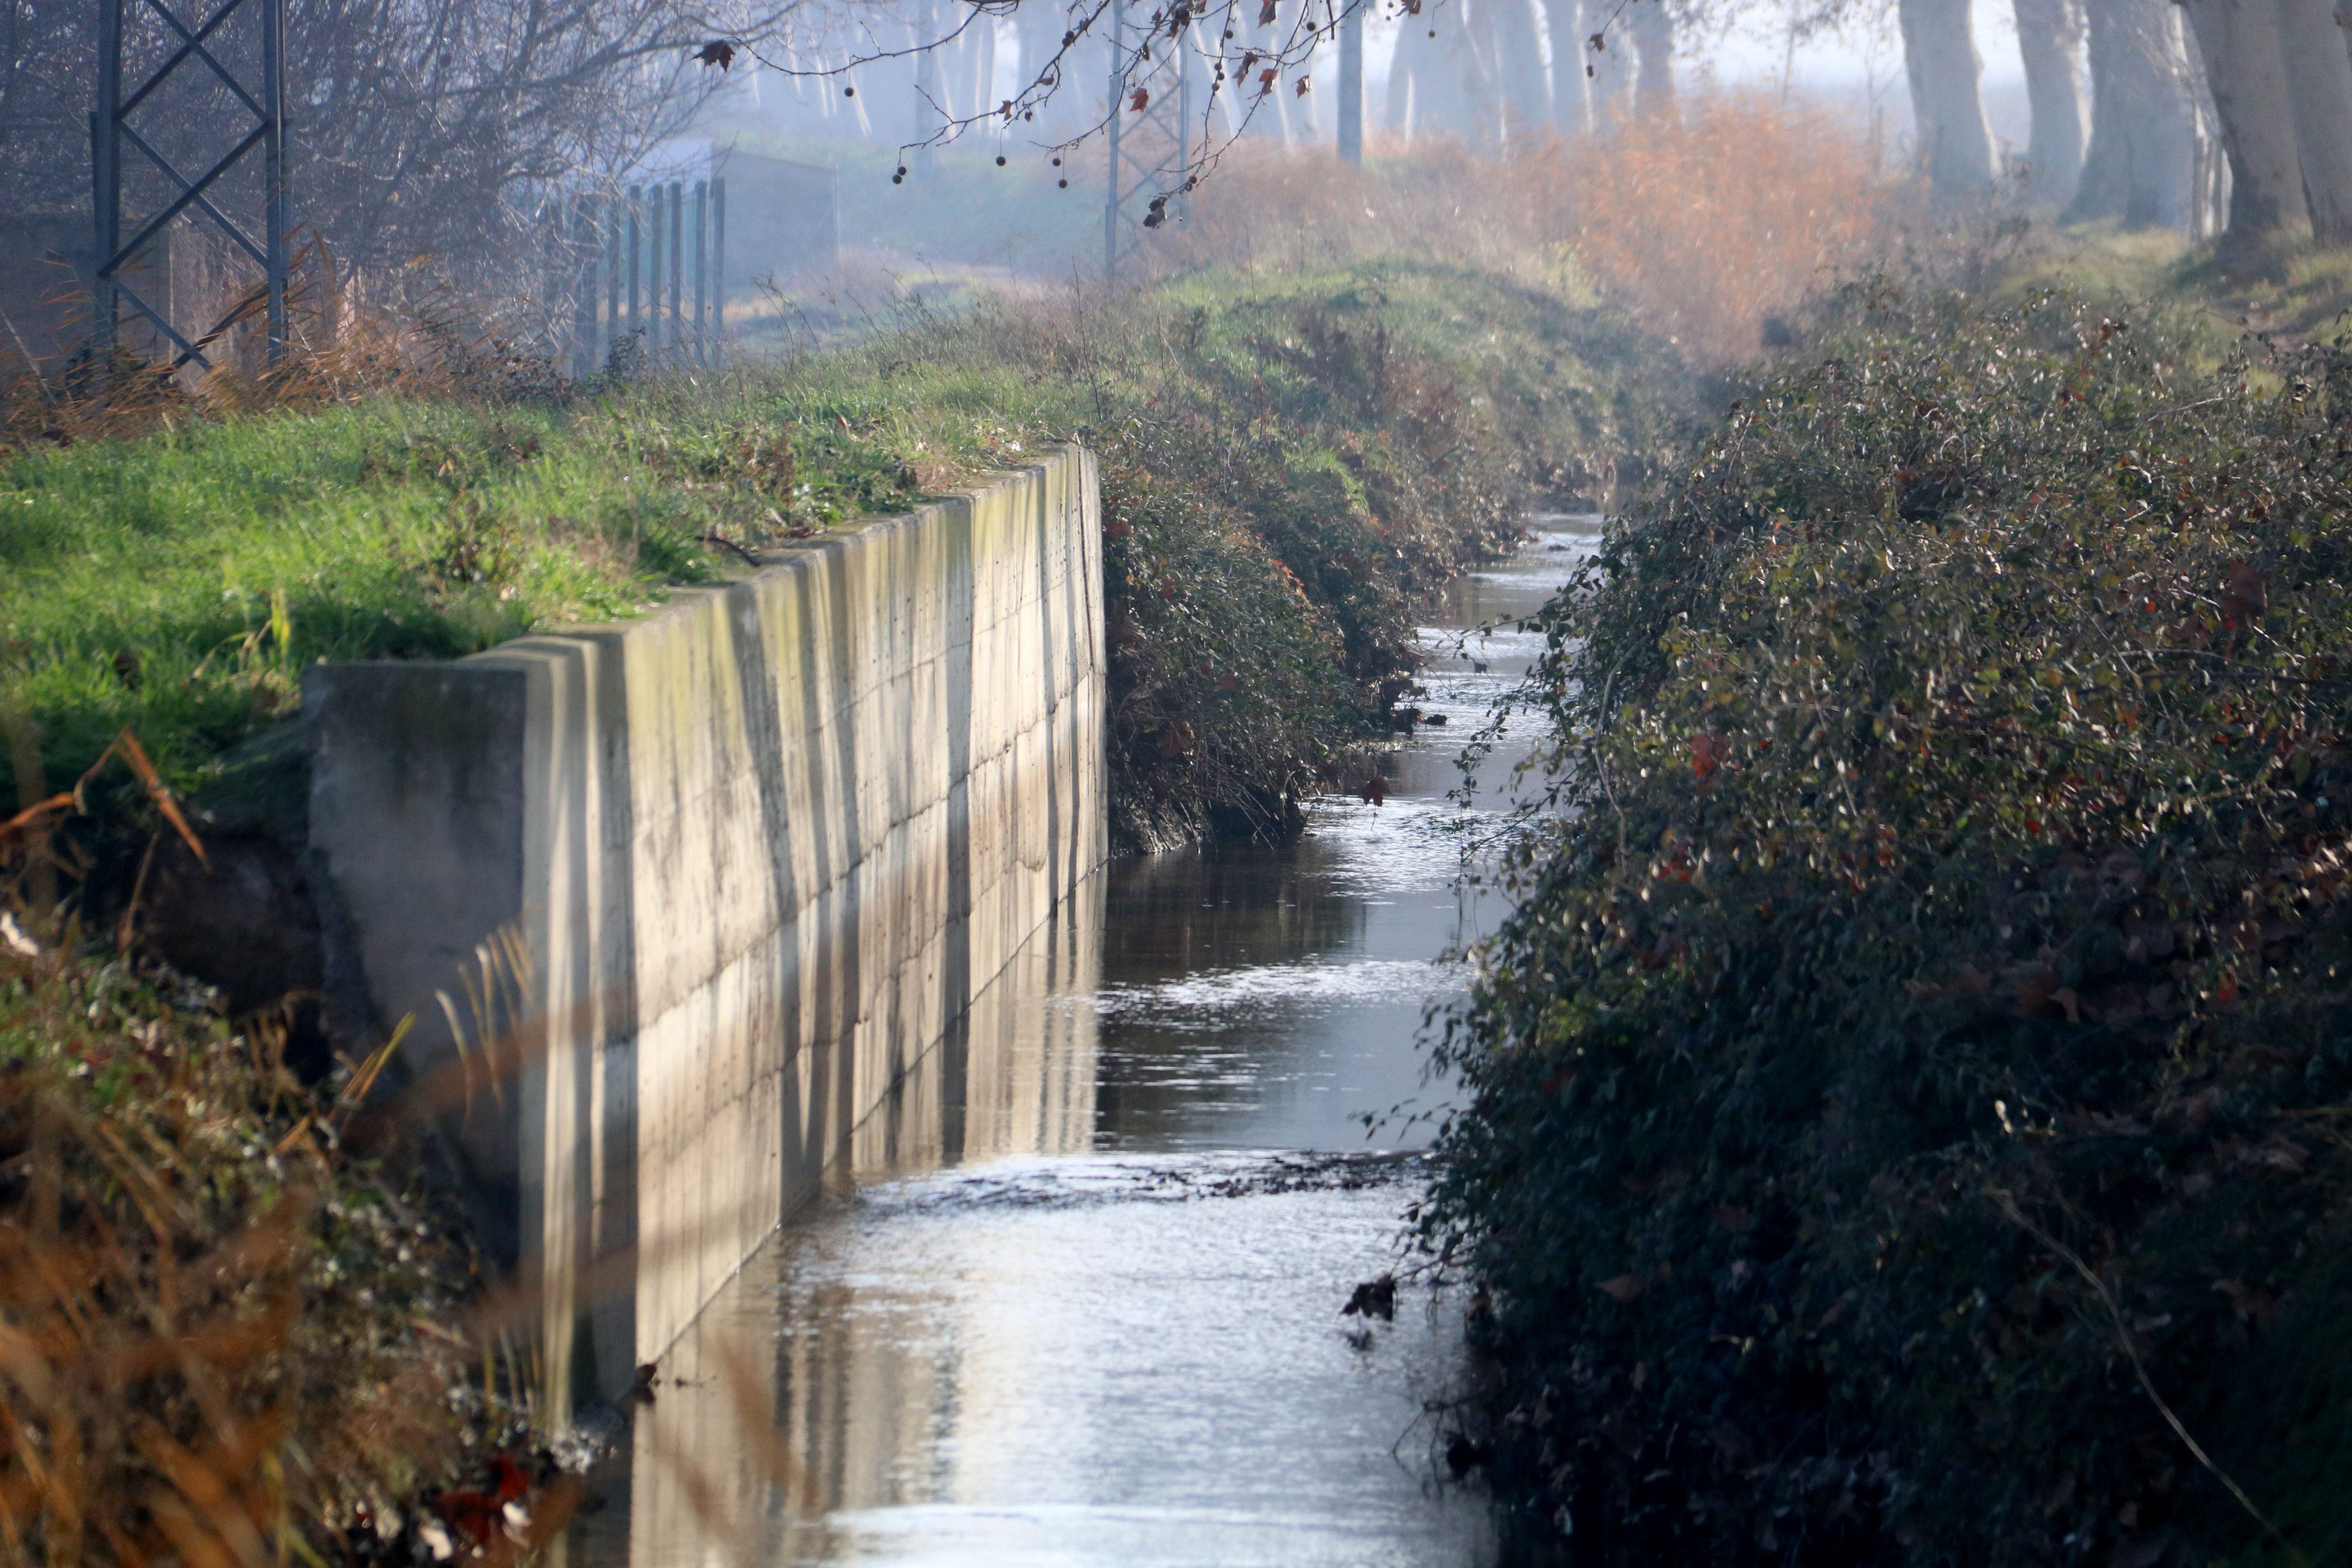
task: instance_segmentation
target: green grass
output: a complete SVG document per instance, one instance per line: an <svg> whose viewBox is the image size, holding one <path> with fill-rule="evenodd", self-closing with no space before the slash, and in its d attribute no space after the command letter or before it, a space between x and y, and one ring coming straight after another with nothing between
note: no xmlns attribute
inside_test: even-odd
<svg viewBox="0 0 2352 1568"><path fill-rule="evenodd" d="M0 471L0 570L10 584L0 606L0 634L57 772L73 771L126 723L137 729L168 770L182 771L290 703L299 666L319 658L449 656L471 652L545 622L628 615L671 581L701 570L695 533L732 520L720 499L614 471L610 444L584 432L581 417L540 408L482 409L384 402L194 426L142 440L22 454Z"/></svg>
<svg viewBox="0 0 2352 1568"><path fill-rule="evenodd" d="M798 374L621 390L560 406L423 403L393 398L192 424L135 440L30 448L0 468L0 666L37 721L50 784L72 777L127 724L175 782L190 783L211 757L291 708L302 666L319 659L463 656L541 626L628 616L660 600L668 585L722 575L731 557L706 536L751 542L910 504L921 492L917 464L981 463L1015 437L981 411L1016 399L1000 378L965 374L890 390L886 365L815 363Z"/></svg>
<svg viewBox="0 0 2352 1568"><path fill-rule="evenodd" d="M223 753L294 708L301 667L319 659L462 656L536 628L635 615L680 584L743 570L717 537L750 547L906 507L1060 437L1084 438L1103 453L1129 518L1114 531L1110 609L1134 635L1117 651L1128 798L1147 802L1134 824L1192 830L1225 805L1265 816L1362 733L1403 685L1412 662L1411 600L1508 536L1527 504L1605 490L1624 459L1660 440L1678 371L1607 313L1486 274L1420 264L1369 263L1305 274L1202 273L1117 300L928 314L847 348L717 374L580 390L557 402L366 401L184 424L134 439L26 448L0 464L0 673L37 729L48 787L76 776L127 725L176 785L200 784ZM1220 625L1181 591L1199 581L1270 585L1247 624ZM1227 688L1195 689L1209 661L1235 677Z"/></svg>
<svg viewBox="0 0 2352 1568"><path fill-rule="evenodd" d="M2025 232L2017 251L1997 265L1993 299L2014 303L2034 288L2060 286L2095 300L2129 300L2137 312L2168 311L2184 333L2187 347L2200 365L2219 365L2252 336L2284 344L2332 340L2352 327L2352 249L2318 248L2305 241L2283 240L2253 251L2228 255L2172 230L2126 230L2108 222L2037 226Z"/></svg>

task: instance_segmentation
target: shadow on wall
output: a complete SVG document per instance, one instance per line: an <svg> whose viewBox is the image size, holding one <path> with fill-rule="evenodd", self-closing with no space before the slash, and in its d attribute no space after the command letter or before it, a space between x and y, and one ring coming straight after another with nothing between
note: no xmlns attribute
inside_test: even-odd
<svg viewBox="0 0 2352 1568"><path fill-rule="evenodd" d="M790 1248L770 1247L689 1326L661 1362L660 1397L637 1415L614 1464L598 1474L599 1491L619 1503L575 1524L573 1562L636 1563L791 1561L809 1521L893 1495L892 1468L938 1414L938 1368L881 1328L777 1339L777 1289L788 1288ZM975 1159L1078 1152L1092 1142L1097 1037L1093 1010L1077 1004L1093 991L1100 969L1103 878L1088 878L973 998L967 1013L855 1128L841 1175L858 1184Z"/></svg>
<svg viewBox="0 0 2352 1568"><path fill-rule="evenodd" d="M512 1276L541 1350L544 1428L561 1429L575 1406L623 1393L637 1365L660 1356L765 1237L833 1172L908 1158L952 1158L971 1120L958 1095L991 988L1104 858L1099 517L1092 456L1072 447L984 489L785 552L745 581L680 595L643 622L518 641L467 661L315 666L303 705L312 736L311 853L341 912L326 931L329 1002L346 1037L412 1017L410 1096L438 1122L463 1166L478 1234Z"/></svg>

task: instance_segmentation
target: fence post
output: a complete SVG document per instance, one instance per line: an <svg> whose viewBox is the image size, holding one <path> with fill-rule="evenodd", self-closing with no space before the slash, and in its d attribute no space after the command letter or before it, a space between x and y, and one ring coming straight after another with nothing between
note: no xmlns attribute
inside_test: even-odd
<svg viewBox="0 0 2352 1568"><path fill-rule="evenodd" d="M624 198L616 193L606 206L604 247L605 250L605 305L603 333L599 344L604 361L608 363L612 346L618 339L620 328L620 298Z"/></svg>
<svg viewBox="0 0 2352 1568"><path fill-rule="evenodd" d="M563 304L567 286L563 257L566 229L564 199L561 190L548 195L536 218L541 231L545 269L538 306L548 313L541 319L549 353L551 365L560 366L566 359L567 312Z"/></svg>
<svg viewBox="0 0 2352 1568"><path fill-rule="evenodd" d="M725 328L724 310L727 294L727 276L725 257L726 208L724 178L714 177L711 182L712 210L713 329L714 339L723 339Z"/></svg>
<svg viewBox="0 0 2352 1568"><path fill-rule="evenodd" d="M708 219L709 214L708 180L697 181L694 186L693 230L694 234L693 300L694 304L693 334L697 361L708 363Z"/></svg>
<svg viewBox="0 0 2352 1568"><path fill-rule="evenodd" d="M287 298L289 276L290 209L287 180L286 111L283 74L285 0L266 0L262 9L262 89L265 112L263 150L264 172L266 340L267 361L273 367L282 360L289 345Z"/></svg>
<svg viewBox="0 0 2352 1568"><path fill-rule="evenodd" d="M664 328L663 318L664 274L663 270L665 209L664 187L657 182L648 186L646 316L644 342L650 353L659 353Z"/></svg>
<svg viewBox="0 0 2352 1568"><path fill-rule="evenodd" d="M671 346L677 350L683 344L683 191L681 183L673 180L669 187L670 224L669 284L671 324Z"/></svg>
<svg viewBox="0 0 2352 1568"><path fill-rule="evenodd" d="M649 351L657 354L661 348L664 331L664 231L666 219L664 185L657 182L650 186L651 202L648 243L648 283L647 297L648 315L646 342Z"/></svg>
<svg viewBox="0 0 2352 1568"><path fill-rule="evenodd" d="M583 380L591 373L594 346L601 245L595 197L584 195L575 198L574 223L575 286L573 302L573 375Z"/></svg>
<svg viewBox="0 0 2352 1568"><path fill-rule="evenodd" d="M1339 57L1339 97L1337 137L1340 162L1355 167L1362 162L1364 0L1349 0L1340 23Z"/></svg>
<svg viewBox="0 0 2352 1568"><path fill-rule="evenodd" d="M1119 215L1124 195L1120 188L1122 126L1126 110L1127 63L1122 51L1125 8L1123 0L1109 0L1110 25L1108 35L1109 60L1109 112L1107 122L1108 182L1104 219L1105 279L1115 278L1119 248Z"/></svg>
<svg viewBox="0 0 2352 1568"><path fill-rule="evenodd" d="M642 246L641 224L642 187L633 185L628 188L626 226L627 258L626 262L627 330L633 335L640 329L640 267Z"/></svg>

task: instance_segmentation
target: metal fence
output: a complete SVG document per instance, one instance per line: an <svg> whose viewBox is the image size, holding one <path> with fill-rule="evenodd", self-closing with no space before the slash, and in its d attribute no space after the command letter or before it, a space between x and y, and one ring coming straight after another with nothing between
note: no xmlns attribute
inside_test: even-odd
<svg viewBox="0 0 2352 1568"><path fill-rule="evenodd" d="M547 216L560 275L550 279L549 297L559 324L568 316L568 331L558 327L562 351L575 375L587 375L640 355L648 363L668 366L717 363L725 338L726 182L715 178L631 184L616 195L574 195L552 199Z"/></svg>

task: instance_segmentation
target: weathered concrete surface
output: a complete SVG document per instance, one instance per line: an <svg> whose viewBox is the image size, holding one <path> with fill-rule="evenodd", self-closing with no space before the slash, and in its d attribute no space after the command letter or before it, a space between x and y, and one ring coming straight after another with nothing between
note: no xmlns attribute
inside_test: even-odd
<svg viewBox="0 0 2352 1568"><path fill-rule="evenodd" d="M558 1405L618 1388L672 1342L766 1234L835 1166L887 1160L894 1129L955 1127L961 1117L877 1110L966 1075L916 1069L967 1037L974 1002L1105 857L1099 519L1092 457L1070 447L971 494L793 550L742 583L684 593L644 621L524 639L459 662L320 665L304 683L313 750L310 843L345 918L329 935L331 987L340 950L379 1031L413 1018L402 1052L415 1096L449 1130L491 1241L541 1289L550 1395Z"/></svg>

